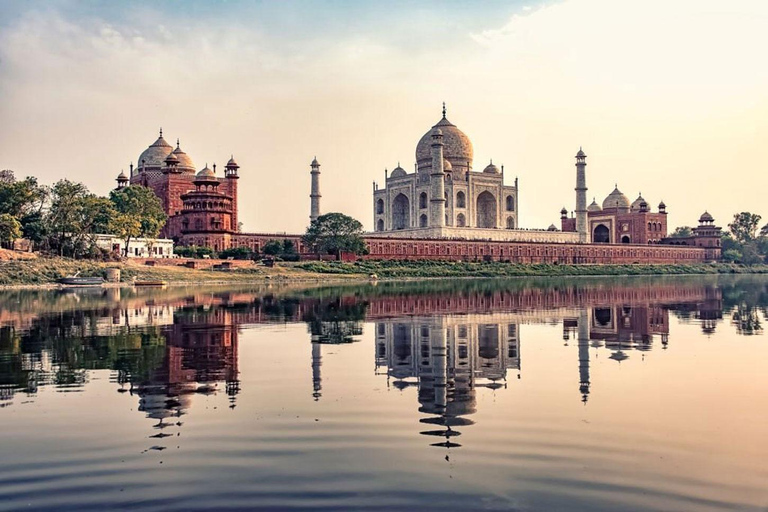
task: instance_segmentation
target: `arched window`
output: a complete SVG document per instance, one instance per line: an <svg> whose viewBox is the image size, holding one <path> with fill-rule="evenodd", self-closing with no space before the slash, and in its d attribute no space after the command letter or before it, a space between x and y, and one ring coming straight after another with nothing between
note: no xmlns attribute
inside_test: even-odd
<svg viewBox="0 0 768 512"><path fill-rule="evenodd" d="M506 197L506 210L509 211L514 211L514 197L510 195Z"/></svg>
<svg viewBox="0 0 768 512"><path fill-rule="evenodd" d="M427 194L423 191L419 196L419 209L423 209L427 208Z"/></svg>
<svg viewBox="0 0 768 512"><path fill-rule="evenodd" d="M623 235L621 239L621 243L625 244L629 244L630 242L630 237L626 235Z"/></svg>
<svg viewBox="0 0 768 512"><path fill-rule="evenodd" d="M383 219L379 219L377 222L376 230L379 231L383 231L384 229L384 223Z"/></svg>
<svg viewBox="0 0 768 512"><path fill-rule="evenodd" d="M464 192L460 190L457 194L456 199L456 207L459 208L465 208L466 206L466 197Z"/></svg>
<svg viewBox="0 0 768 512"><path fill-rule="evenodd" d="M384 212L384 204L383 199L378 199L376 203L376 213L379 214L383 214Z"/></svg>
<svg viewBox="0 0 768 512"><path fill-rule="evenodd" d="M650 221L648 224L648 230L651 231L653 230L653 225Z"/></svg>
<svg viewBox="0 0 768 512"><path fill-rule="evenodd" d="M513 229L515 228L515 224L514 219L513 217L507 217L506 221L506 225L507 229Z"/></svg>
<svg viewBox="0 0 768 512"><path fill-rule="evenodd" d="M489 191L483 191L477 198L477 227L482 228L497 228L497 205L496 198Z"/></svg>
<svg viewBox="0 0 768 512"><path fill-rule="evenodd" d="M419 218L419 226L423 228L423 227L427 227L428 222L426 214L422 214Z"/></svg>
<svg viewBox="0 0 768 512"><path fill-rule="evenodd" d="M461 213L457 215L456 222L457 227L465 227L466 225L466 220L464 214ZM462 194L463 196L463 193L459 193Z"/></svg>

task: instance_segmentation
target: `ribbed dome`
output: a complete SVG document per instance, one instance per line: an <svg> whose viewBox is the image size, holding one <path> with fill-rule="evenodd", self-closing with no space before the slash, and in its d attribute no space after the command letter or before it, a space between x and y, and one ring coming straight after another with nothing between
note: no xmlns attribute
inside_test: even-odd
<svg viewBox="0 0 768 512"><path fill-rule="evenodd" d="M606 197L602 204L602 210L611 209L630 209L630 202L628 198L616 187L613 192Z"/></svg>
<svg viewBox="0 0 768 512"><path fill-rule="evenodd" d="M416 158L418 167L427 166L431 166L431 158L432 130L437 127L442 131L443 153L444 158L450 161L452 165L460 165L465 166L473 161L473 147L469 138L453 124L443 117L440 121L424 134L417 145L416 152Z"/></svg>
<svg viewBox="0 0 768 512"><path fill-rule="evenodd" d="M162 129L160 135L156 141L140 154L138 161L138 165L135 171L136 172L140 171L142 167L155 170L163 166L164 161L173 148L165 140L162 136Z"/></svg>
<svg viewBox="0 0 768 512"><path fill-rule="evenodd" d="M595 199L593 197L593 202L587 207L587 211L590 212L598 212L602 211L601 207L597 204Z"/></svg>
<svg viewBox="0 0 768 512"><path fill-rule="evenodd" d="M644 199L641 194L639 194L637 199L633 202L632 203L630 208L632 212L637 211L639 211L644 203L647 208L647 203Z"/></svg>
<svg viewBox="0 0 768 512"><path fill-rule="evenodd" d="M483 173L494 174L498 174L500 173L499 168L495 165L491 161L489 165L484 168Z"/></svg>
<svg viewBox="0 0 768 512"><path fill-rule="evenodd" d="M180 147L177 140L177 146L173 153L178 160L177 168L187 171L190 173L194 173L196 169L195 165L191 159Z"/></svg>
<svg viewBox="0 0 768 512"><path fill-rule="evenodd" d="M401 167L399 165L390 173L390 178L398 178L402 177L407 176L407 172Z"/></svg>

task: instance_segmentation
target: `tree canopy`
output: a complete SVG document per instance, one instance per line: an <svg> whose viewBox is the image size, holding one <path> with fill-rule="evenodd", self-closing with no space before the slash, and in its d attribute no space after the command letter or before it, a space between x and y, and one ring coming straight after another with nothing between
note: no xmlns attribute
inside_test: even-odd
<svg viewBox="0 0 768 512"><path fill-rule="evenodd" d="M367 252L367 247L362 237L363 227L361 223L352 217L339 213L330 213L320 216L312 222L302 240L317 254L333 254L338 256L342 252L348 252L356 254L363 254Z"/></svg>
<svg viewBox="0 0 768 512"><path fill-rule="evenodd" d="M760 215L747 212L742 212L734 215L733 222L728 225L729 229L735 240L741 243L749 242L755 239L759 223L761 219Z"/></svg>
<svg viewBox="0 0 768 512"><path fill-rule="evenodd" d="M693 229L689 226L679 226L668 236L671 238L685 238L693 236Z"/></svg>
<svg viewBox="0 0 768 512"><path fill-rule="evenodd" d="M127 256L131 238L156 238L159 234L167 219L160 200L150 188L137 185L133 185L121 189L113 190L110 194L110 200L116 213L112 218L109 227L110 232L125 240L125 255Z"/></svg>
<svg viewBox="0 0 768 512"><path fill-rule="evenodd" d="M0 216L0 243L8 243L20 238L22 234L21 227L21 223L13 216L7 213L2 213Z"/></svg>

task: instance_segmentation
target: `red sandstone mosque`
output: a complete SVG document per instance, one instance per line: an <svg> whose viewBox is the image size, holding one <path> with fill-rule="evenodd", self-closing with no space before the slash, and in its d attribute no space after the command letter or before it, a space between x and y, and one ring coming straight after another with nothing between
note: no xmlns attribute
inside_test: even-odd
<svg viewBox="0 0 768 512"><path fill-rule="evenodd" d="M517 177L512 186L504 184L504 168L490 163L480 171L473 170L473 145L468 136L447 119L444 104L441 117L421 138L416 147L414 172L408 173L399 165L389 174L386 170L384 185L373 184L373 211L374 231L365 236L370 252L365 258L392 259L433 259L503 261L519 263L669 263L717 261L720 257L720 229L706 211L689 238L667 238L667 206L661 201L655 213L641 194L633 203L616 187L599 206L596 201L586 205L586 154L580 148L576 156L575 211L569 218L567 209L561 210L561 226L540 230L519 228ZM140 154L137 167L130 165L130 177L121 172L117 179L118 188L133 185L148 186L158 195L169 219L161 234L180 245L209 247L216 251L234 247L247 247L257 252L270 240L291 240L300 254L309 255L298 234L241 233L237 215L239 166L232 155L227 163L222 176L217 175L216 165L197 170L190 157L181 148L178 140L175 148L166 142L161 131L158 139ZM320 216L320 165L316 158L311 163L310 220Z"/></svg>

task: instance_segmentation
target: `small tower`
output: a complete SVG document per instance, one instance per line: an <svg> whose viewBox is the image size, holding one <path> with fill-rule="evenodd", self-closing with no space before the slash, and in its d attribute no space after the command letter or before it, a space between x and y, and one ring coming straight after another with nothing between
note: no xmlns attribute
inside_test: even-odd
<svg viewBox="0 0 768 512"><path fill-rule="evenodd" d="M310 208L310 219L313 223L320 215L320 198L321 198L319 182L320 172L320 165L315 156L311 164L311 190L310 197L311 201Z"/></svg>
<svg viewBox="0 0 768 512"><path fill-rule="evenodd" d="M233 154L225 166L225 178L234 179L239 179L238 170L240 166L237 163L234 159Z"/></svg>
<svg viewBox="0 0 768 512"><path fill-rule="evenodd" d="M442 131L438 128L434 128L432 132L432 140L431 149L432 163L430 175L429 227L441 227L445 226L445 180L443 150L443 136Z"/></svg>
<svg viewBox="0 0 768 512"><path fill-rule="evenodd" d="M122 169L121 171L117 178L116 177L117 185L117 189L119 190L124 188L128 186L129 179L128 178Z"/></svg>
<svg viewBox="0 0 768 512"><path fill-rule="evenodd" d="M579 243L589 243L590 239L587 224L587 203L586 194L587 190L585 173L586 161L586 156L581 147L576 156L576 163L577 175L575 191L576 191L576 207L575 211L576 221L576 229L579 239Z"/></svg>

